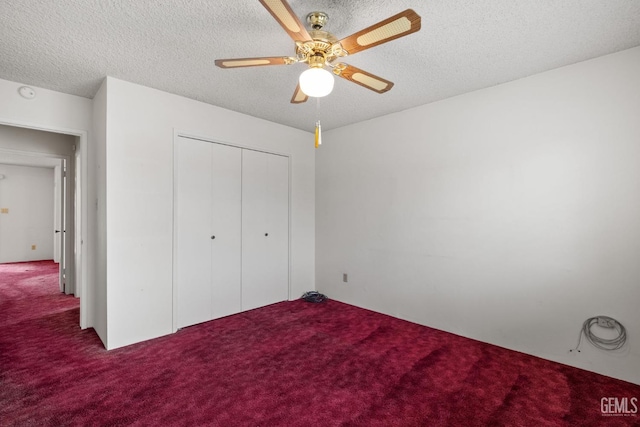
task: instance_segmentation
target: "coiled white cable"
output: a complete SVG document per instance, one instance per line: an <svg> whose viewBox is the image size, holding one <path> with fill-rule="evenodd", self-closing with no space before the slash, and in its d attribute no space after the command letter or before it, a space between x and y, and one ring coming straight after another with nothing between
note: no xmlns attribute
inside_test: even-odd
<svg viewBox="0 0 640 427"><path fill-rule="evenodd" d="M569 352L576 350L580 352L579 348L583 334L591 344L600 349L610 351L620 349L626 342L626 330L624 326L616 320L607 316L597 316L588 319L584 322L581 329L577 346ZM594 324L599 324L599 322L607 325L606 327L615 329L618 333L616 337L611 339L607 339L596 336L592 331L591 328Z"/></svg>

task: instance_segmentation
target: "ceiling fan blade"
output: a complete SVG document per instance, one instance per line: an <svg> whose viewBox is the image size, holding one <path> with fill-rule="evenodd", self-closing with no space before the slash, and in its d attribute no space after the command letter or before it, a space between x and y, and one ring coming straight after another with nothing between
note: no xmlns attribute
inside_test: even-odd
<svg viewBox="0 0 640 427"><path fill-rule="evenodd" d="M360 31L339 41L344 50L351 54L382 44L418 31L421 27L421 18L413 9L408 9L402 12L376 24Z"/></svg>
<svg viewBox="0 0 640 427"><path fill-rule="evenodd" d="M338 75L341 77L378 93L384 93L388 91L393 87L394 83L390 81L372 74L350 65L342 64L346 65Z"/></svg>
<svg viewBox="0 0 640 427"><path fill-rule="evenodd" d="M304 103L308 100L308 96L302 92L302 91L299 84L298 84L292 97L290 102L294 104Z"/></svg>
<svg viewBox="0 0 640 427"><path fill-rule="evenodd" d="M313 40L303 25L295 14L286 0L260 0L260 2L271 14L285 30L294 41L299 41L303 42Z"/></svg>
<svg viewBox="0 0 640 427"><path fill-rule="evenodd" d="M215 65L221 68L228 68L251 67L255 66L278 65L287 65L294 62L290 57L257 57L255 58L244 58L222 59L215 60Z"/></svg>

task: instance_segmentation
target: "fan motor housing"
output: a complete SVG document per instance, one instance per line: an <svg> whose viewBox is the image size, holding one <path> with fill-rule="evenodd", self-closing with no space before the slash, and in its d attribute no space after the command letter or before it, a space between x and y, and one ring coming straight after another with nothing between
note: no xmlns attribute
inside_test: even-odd
<svg viewBox="0 0 640 427"><path fill-rule="evenodd" d="M312 29L308 32L312 39L312 41L301 43L297 43L296 52L298 59L302 62L306 62L313 67L321 67L333 61L338 57L346 54L338 43L338 39L331 33L322 29L328 20L328 15L323 12L313 12L307 15L307 21Z"/></svg>

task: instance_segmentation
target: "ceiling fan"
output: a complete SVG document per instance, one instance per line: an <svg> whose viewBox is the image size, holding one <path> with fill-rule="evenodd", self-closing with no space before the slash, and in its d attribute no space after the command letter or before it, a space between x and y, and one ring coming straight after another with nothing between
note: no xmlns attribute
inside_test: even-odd
<svg viewBox="0 0 640 427"><path fill-rule="evenodd" d="M333 87L333 77L325 67L330 68L335 75L379 93L383 93L391 89L394 83L353 66L338 61L338 59L416 32L421 29L421 18L411 8L340 40L330 33L323 30L328 18L327 14L320 12L311 12L306 19L312 29L308 32L295 14L286 0L259 0L295 42L295 56L224 59L214 60L217 66L223 68L235 68L274 65L288 65L296 63L306 63L310 68L302 73L290 103L296 104L306 102L309 96L320 97L329 94Z"/></svg>

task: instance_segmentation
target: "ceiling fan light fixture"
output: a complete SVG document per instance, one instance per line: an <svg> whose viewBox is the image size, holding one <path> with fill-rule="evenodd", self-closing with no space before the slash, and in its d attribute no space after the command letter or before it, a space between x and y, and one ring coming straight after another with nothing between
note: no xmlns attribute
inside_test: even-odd
<svg viewBox="0 0 640 427"><path fill-rule="evenodd" d="M394 84L390 81L344 63L334 63L338 59L383 44L419 31L421 27L421 18L413 9L408 9L344 38L339 39L329 32L324 30L328 17L326 13L318 11L307 14L308 31L293 11L287 0L258 0L263 5L289 35L295 44L295 56L235 58L215 60L215 65L221 68L235 68L274 65L288 65L296 63L308 64L310 68L302 73L290 102L294 104L305 103L309 97L323 97L331 93L334 85L334 75L381 94L390 90ZM326 71L325 67L332 69L333 73Z"/></svg>
<svg viewBox="0 0 640 427"><path fill-rule="evenodd" d="M332 92L334 84L334 76L324 68L313 67L306 70L300 75L299 80L300 88L305 95L312 97L324 97Z"/></svg>

